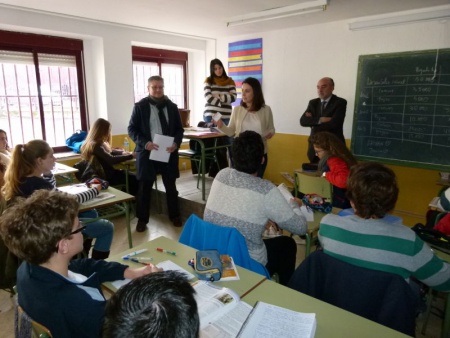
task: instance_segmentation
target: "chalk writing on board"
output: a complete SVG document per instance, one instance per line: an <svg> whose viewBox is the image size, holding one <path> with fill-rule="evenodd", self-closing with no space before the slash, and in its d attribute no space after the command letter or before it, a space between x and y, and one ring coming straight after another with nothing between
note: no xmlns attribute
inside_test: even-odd
<svg viewBox="0 0 450 338"><path fill-rule="evenodd" d="M352 151L359 157L363 159L385 160L386 162L436 168L450 166L450 50L440 50L438 55L436 51L414 52L361 56L358 73L358 80L352 141Z"/></svg>

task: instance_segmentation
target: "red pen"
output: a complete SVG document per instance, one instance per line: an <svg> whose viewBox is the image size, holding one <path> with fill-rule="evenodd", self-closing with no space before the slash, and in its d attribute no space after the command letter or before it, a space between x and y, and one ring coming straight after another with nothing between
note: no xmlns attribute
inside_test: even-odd
<svg viewBox="0 0 450 338"><path fill-rule="evenodd" d="M172 251L169 251L161 248L156 248L157 251L166 253L172 255L174 255L175 257L176 253L177 252Z"/></svg>

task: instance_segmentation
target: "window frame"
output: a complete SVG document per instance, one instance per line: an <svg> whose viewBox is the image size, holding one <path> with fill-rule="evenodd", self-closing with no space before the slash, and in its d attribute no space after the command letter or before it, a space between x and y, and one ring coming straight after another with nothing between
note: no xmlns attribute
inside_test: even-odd
<svg viewBox="0 0 450 338"><path fill-rule="evenodd" d="M41 53L46 54L51 54L70 55L75 57L76 68L79 99L80 115L80 121L82 130L88 130L88 115L86 94L84 64L83 59L84 53L83 40L62 37L20 32L0 30L0 49L21 52L29 52L33 54L36 76L38 94L39 110L41 121L41 128L43 135L46 135L43 101L41 91L41 78L37 61L37 54ZM55 152L61 152L70 151L70 148L64 145L53 147Z"/></svg>
<svg viewBox="0 0 450 338"><path fill-rule="evenodd" d="M184 107L179 107L179 109L188 109L188 87L187 85L188 81L187 77L188 69L188 53L186 52L159 49L144 47L136 46L132 46L132 61L145 62L152 62L158 64L159 74L161 76L162 67L162 63L179 65L183 66L183 84L184 96L183 100L184 104Z"/></svg>

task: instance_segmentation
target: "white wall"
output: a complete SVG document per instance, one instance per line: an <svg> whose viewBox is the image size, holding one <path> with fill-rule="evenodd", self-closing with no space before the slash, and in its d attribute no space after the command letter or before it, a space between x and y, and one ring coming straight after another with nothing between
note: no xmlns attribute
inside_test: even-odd
<svg viewBox="0 0 450 338"><path fill-rule="evenodd" d="M188 52L189 90L189 107L191 111L191 124L201 119L204 105L203 100L203 81L206 75L205 60L215 57L216 49L216 40L188 37L141 29L134 27L108 24L68 17L64 17L36 12L7 8L0 5L0 29L67 37L82 39L84 43L84 54L89 120L93 122L99 117L107 118L113 125L113 134L126 133L128 124L134 101L133 94L133 84L131 46L135 45L176 50Z"/></svg>
<svg viewBox="0 0 450 338"><path fill-rule="evenodd" d="M257 38L263 38L263 89L266 103L271 106L274 116L276 130L281 133L309 135L309 128L304 128L299 125L299 118L305 110L310 99L317 97L316 90L317 81L322 77L329 76L335 80L335 94L348 100L347 113L344 126L344 133L346 138L351 138L357 74L359 55L374 54L442 48L450 48L450 21L442 22L434 21L353 32L349 30L347 22L343 21L327 24L317 25L293 29L268 32L255 35L239 36L218 39L217 44L219 58L225 63L228 55L228 43L241 40Z"/></svg>

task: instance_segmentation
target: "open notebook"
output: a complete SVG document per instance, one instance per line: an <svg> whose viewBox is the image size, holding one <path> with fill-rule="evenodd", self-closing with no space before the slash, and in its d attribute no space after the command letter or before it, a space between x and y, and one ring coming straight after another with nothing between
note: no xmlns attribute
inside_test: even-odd
<svg viewBox="0 0 450 338"><path fill-rule="evenodd" d="M64 192L75 195L86 191L90 189L84 184L75 184L67 186L59 187L58 186L58 190ZM97 203L104 200L110 199L115 197L115 195L111 193L107 192L100 192L96 197L90 200L83 203L81 204L84 205L89 205Z"/></svg>

